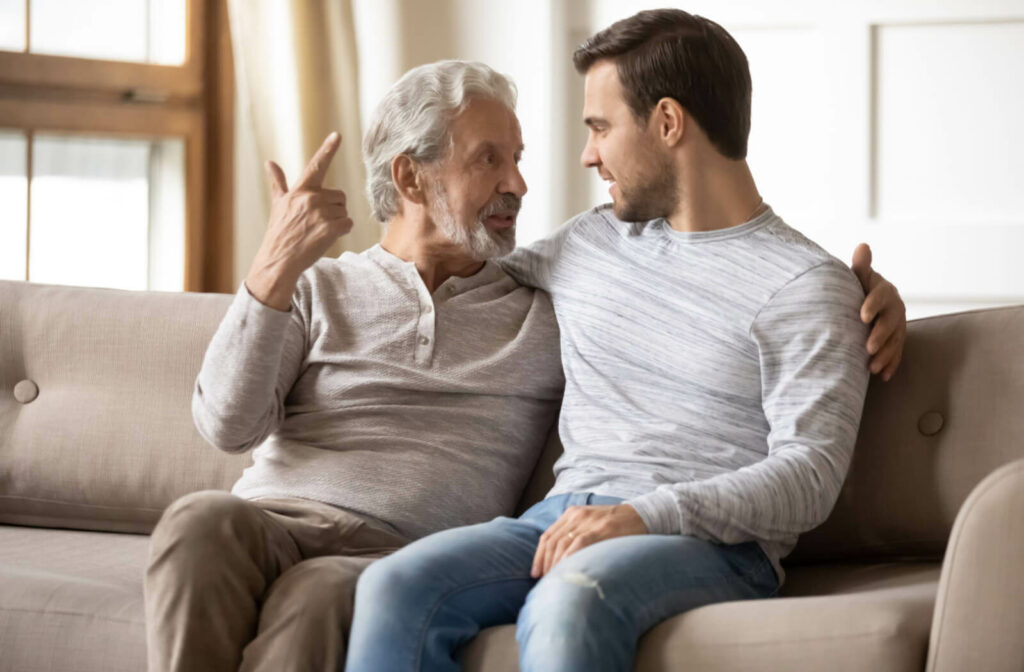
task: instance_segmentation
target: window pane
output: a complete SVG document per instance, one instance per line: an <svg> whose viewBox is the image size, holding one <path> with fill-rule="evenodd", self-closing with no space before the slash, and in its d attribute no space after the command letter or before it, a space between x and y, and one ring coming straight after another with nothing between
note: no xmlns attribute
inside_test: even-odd
<svg viewBox="0 0 1024 672"><path fill-rule="evenodd" d="M36 135L33 144L33 177L31 187L31 234L29 279L34 282L134 289L180 290L184 289L184 141L180 139L148 141L49 135Z"/></svg>
<svg viewBox="0 0 1024 672"><path fill-rule="evenodd" d="M23 132L0 131L0 204L4 204L0 209L0 279L25 280L26 239L27 221L27 199L26 166L27 139Z"/></svg>
<svg viewBox="0 0 1024 672"><path fill-rule="evenodd" d="M186 0L36 0L30 0L30 51L36 53L171 65L179 65L184 62L186 35Z"/></svg>
<svg viewBox="0 0 1024 672"><path fill-rule="evenodd" d="M0 0L0 50L17 51L25 51L25 0Z"/></svg>

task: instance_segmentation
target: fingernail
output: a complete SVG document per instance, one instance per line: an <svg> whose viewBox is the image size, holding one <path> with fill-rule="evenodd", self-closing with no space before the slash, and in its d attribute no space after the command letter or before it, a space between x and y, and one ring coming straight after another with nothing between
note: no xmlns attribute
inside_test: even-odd
<svg viewBox="0 0 1024 672"><path fill-rule="evenodd" d="M339 137L339 135L337 131L332 131L328 137L328 140L334 141L335 140Z"/></svg>

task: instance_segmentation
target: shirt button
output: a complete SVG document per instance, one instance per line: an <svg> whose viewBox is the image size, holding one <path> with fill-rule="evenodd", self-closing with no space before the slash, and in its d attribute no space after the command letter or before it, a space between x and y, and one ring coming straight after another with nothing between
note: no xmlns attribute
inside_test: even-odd
<svg viewBox="0 0 1024 672"><path fill-rule="evenodd" d="M420 344L425 346L429 344L430 342L430 338L425 336L422 336L420 340Z"/></svg>
<svg viewBox="0 0 1024 672"><path fill-rule="evenodd" d="M431 305L426 305L424 308L424 313L426 313L428 314L432 312L433 308Z"/></svg>

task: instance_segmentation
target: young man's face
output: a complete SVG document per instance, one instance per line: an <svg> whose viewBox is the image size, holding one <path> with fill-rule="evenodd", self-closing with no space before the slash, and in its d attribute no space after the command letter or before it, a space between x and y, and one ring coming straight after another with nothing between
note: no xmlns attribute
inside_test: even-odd
<svg viewBox="0 0 1024 672"><path fill-rule="evenodd" d="M452 123L451 129L453 144L450 156L441 161L430 199L431 216L448 238L461 247L474 259L481 260L510 253L515 245L515 222L527 187L518 167L523 148L520 126L514 113L501 102L489 99L477 99L472 101Z"/></svg>
<svg viewBox="0 0 1024 672"><path fill-rule="evenodd" d="M610 192L616 217L624 221L644 221L672 214L678 199L675 167L666 151L657 145L655 130L639 123L626 103L622 87L614 61L602 60L595 63L586 73L583 117L588 129L587 143L581 156L581 163L586 167L594 167L602 178L611 182Z"/></svg>

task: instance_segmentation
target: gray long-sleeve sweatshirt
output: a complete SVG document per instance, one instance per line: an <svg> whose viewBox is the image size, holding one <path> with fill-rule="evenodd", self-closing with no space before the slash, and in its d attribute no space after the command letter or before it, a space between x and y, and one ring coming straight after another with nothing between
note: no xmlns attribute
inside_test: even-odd
<svg viewBox="0 0 1024 672"><path fill-rule="evenodd" d="M780 559L792 549L799 534L822 523L835 503L850 463L868 381L865 325L858 319L863 293L857 279L847 267L779 219L770 209L744 225L708 232L684 233L673 230L663 218L642 225L620 222L606 205L578 216L553 235L505 258L502 265L521 282L550 292L561 331L566 388L558 429L566 452L555 465L556 483L551 493L590 492L626 498L653 533L691 535L721 543L759 542L782 578Z"/></svg>
<svg viewBox="0 0 1024 672"><path fill-rule="evenodd" d="M337 506L411 539L442 529L512 514L556 414L563 385L556 324L548 295L517 284L493 261L469 278L451 277L429 294L414 265L376 246L365 252L320 260L302 275L288 311L277 311L256 301L242 285L209 346L195 386L192 408L195 424L205 439L225 451L238 452L257 446L252 463L231 491L242 498L304 498Z"/></svg>

